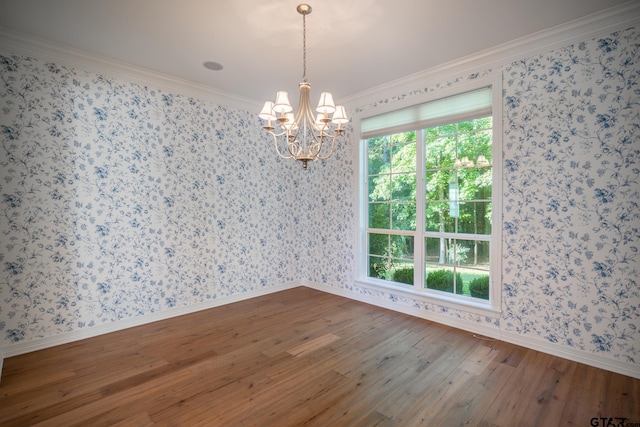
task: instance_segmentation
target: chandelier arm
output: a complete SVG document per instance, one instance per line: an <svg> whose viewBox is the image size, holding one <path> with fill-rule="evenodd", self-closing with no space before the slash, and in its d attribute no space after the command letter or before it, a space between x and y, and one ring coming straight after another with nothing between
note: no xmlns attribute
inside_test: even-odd
<svg viewBox="0 0 640 427"><path fill-rule="evenodd" d="M302 149L301 145L297 139L289 138L288 136L287 147L288 151L293 158L297 159L301 156Z"/></svg>
<svg viewBox="0 0 640 427"><path fill-rule="evenodd" d="M276 151L279 156L280 157L284 159L290 159L295 157L288 148L289 155L282 154L278 142L279 137L280 137L286 134L286 130L279 133L275 133L272 131L267 132L272 136L274 140L274 144Z"/></svg>
<svg viewBox="0 0 640 427"><path fill-rule="evenodd" d="M330 148L327 154L323 156L320 153L323 147L326 146L328 141L326 141L320 149L315 157L319 160L325 160L331 157L335 147L335 142L338 135L334 135L329 135L325 137L331 140L330 147Z"/></svg>

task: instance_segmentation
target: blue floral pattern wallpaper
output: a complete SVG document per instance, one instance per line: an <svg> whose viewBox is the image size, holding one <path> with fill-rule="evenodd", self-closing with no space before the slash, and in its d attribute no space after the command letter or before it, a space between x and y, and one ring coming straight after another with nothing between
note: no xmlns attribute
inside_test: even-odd
<svg viewBox="0 0 640 427"><path fill-rule="evenodd" d="M301 279L301 273L282 253L299 253L301 245L289 223L295 216L294 185L282 176L292 175L292 165L279 160L270 150L258 155L254 144L269 144L253 112L239 111L27 57L0 55L0 230L0 334L3 345L49 336L232 295L236 295Z"/></svg>
<svg viewBox="0 0 640 427"><path fill-rule="evenodd" d="M634 27L602 37L574 44L540 56L524 59L507 66L504 73L504 168L503 329L534 336L569 347L609 356L633 363L640 363L640 280L640 132L640 32Z"/></svg>
<svg viewBox="0 0 640 427"><path fill-rule="evenodd" d="M355 283L357 192L357 137L350 128L330 160L311 164L305 173L299 165L276 158L255 114L23 56L0 56L0 233L0 333L3 345L26 341L291 282L307 280L334 289L477 324L633 364L639 364L640 338L639 244L640 238L640 39L639 29L629 28L503 65L500 70L485 70L414 92L430 91L496 71L503 73L503 202L502 315L492 318L361 286ZM413 92L355 108L360 111L413 96ZM265 155L254 156L256 143L267 148Z"/></svg>

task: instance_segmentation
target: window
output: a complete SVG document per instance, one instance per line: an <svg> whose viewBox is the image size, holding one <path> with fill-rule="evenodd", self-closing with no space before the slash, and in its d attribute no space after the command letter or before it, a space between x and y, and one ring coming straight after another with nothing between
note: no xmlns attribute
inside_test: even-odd
<svg viewBox="0 0 640 427"><path fill-rule="evenodd" d="M367 118L361 121L363 187L362 192L361 280L376 284L398 287L436 298L487 308L497 308L497 291L493 290L499 268L499 250L498 226L493 222L498 218L494 196L499 188L499 166L492 161L497 150L494 146L495 124L493 102L495 89L493 85L478 88L430 102Z"/></svg>

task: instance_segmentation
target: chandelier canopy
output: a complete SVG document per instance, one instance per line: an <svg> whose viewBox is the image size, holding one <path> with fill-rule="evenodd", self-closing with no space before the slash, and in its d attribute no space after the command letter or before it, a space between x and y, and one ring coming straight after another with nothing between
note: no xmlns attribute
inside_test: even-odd
<svg viewBox="0 0 640 427"><path fill-rule="evenodd" d="M309 4L299 4L296 10L303 16L303 80L299 85L300 93L298 111L294 114L286 91L277 91L275 102L266 101L258 116L267 122L263 127L273 137L276 150L281 158L290 158L301 161L306 171L309 160L324 160L330 157L334 149L336 138L344 133L342 125L349 122L344 106L334 104L332 93L326 92L321 93L319 102L314 113L310 105L310 86L306 78L306 16L313 10Z"/></svg>

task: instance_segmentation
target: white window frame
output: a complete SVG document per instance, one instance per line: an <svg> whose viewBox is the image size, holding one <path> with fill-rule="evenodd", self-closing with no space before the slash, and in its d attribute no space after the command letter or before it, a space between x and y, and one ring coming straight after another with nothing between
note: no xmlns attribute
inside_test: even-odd
<svg viewBox="0 0 640 427"><path fill-rule="evenodd" d="M354 119L358 143L358 193L357 238L356 283L360 286L374 290L385 290L429 303L492 317L498 317L501 310L502 266L502 134L502 73L493 73L483 77L401 101L372 108L357 115ZM368 180L366 139L361 138L361 121L367 118L430 102L482 88L491 86L492 94L492 119L492 231L490 239L490 288L489 301L431 290L424 288L424 262L423 243L417 244L419 239L424 240L424 215L417 214L424 211L426 202L424 195L425 177L424 162L420 160L416 166L417 181L416 210L416 228L414 240L416 249L414 253L414 280L415 286L405 285L368 276L368 247L367 242L368 214ZM417 132L416 153L418 159L424 159L424 139L419 140L421 132Z"/></svg>

